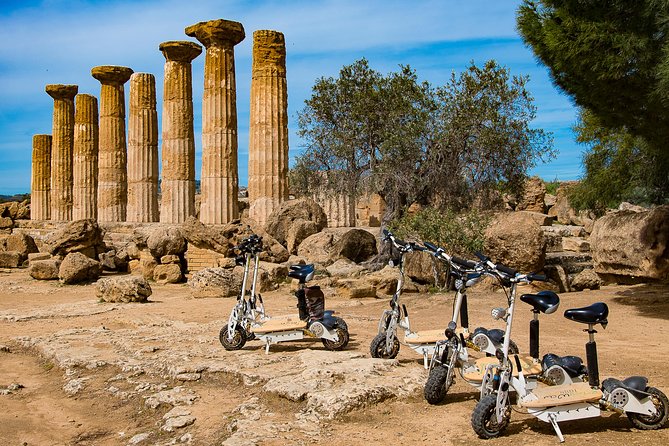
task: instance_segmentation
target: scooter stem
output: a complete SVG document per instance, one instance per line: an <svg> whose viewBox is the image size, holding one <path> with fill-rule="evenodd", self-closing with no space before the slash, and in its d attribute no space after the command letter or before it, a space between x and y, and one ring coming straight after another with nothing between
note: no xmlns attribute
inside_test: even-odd
<svg viewBox="0 0 669 446"><path fill-rule="evenodd" d="M533 318L530 322L530 354L535 360L539 360L539 332L540 334L539 326L538 311L533 311Z"/></svg>
<svg viewBox="0 0 669 446"><path fill-rule="evenodd" d="M594 339L594 335L596 331L593 324L589 324L588 332L589 334L589 341L586 345L586 355L588 375L589 383L591 387L599 387L600 383L599 381L598 360L597 350L596 343Z"/></svg>

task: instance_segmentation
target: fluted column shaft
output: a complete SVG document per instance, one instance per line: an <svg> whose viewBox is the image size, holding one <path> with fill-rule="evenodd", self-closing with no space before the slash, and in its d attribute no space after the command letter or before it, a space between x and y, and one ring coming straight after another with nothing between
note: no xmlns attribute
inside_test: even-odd
<svg viewBox="0 0 669 446"><path fill-rule="evenodd" d="M51 182L50 215L52 220L61 221L68 221L72 219L73 156L74 117L75 110L74 98L78 90L76 85L51 84L46 86L46 91L54 100L52 136L51 171Z"/></svg>
<svg viewBox="0 0 669 446"><path fill-rule="evenodd" d="M241 23L224 20L214 20L196 24L186 28L186 34L197 38L206 48L202 120L203 124L202 135L202 163L200 220L205 223L218 224L227 223L238 217L238 172L237 153L238 149L235 69L234 60L234 46L245 38L245 33Z"/></svg>
<svg viewBox="0 0 669 446"><path fill-rule="evenodd" d="M73 189L73 207L72 216L73 220L88 219L97 219L98 156L99 132L98 125L98 103L96 97L86 94L78 94L75 99L76 106L75 121L73 175L74 184Z"/></svg>
<svg viewBox="0 0 669 446"><path fill-rule="evenodd" d="M30 212L31 216L31 220L50 220L51 163L52 141L51 135L39 134L41 135L34 135L32 141L33 148L32 157L31 198L31 207Z"/></svg>
<svg viewBox="0 0 669 446"><path fill-rule="evenodd" d="M286 51L284 35L280 32L268 30L260 30L254 32L250 112L249 155L249 179L248 188L250 208L250 216L263 226L272 211L288 198L288 127L286 65Z"/></svg>
<svg viewBox="0 0 669 446"><path fill-rule="evenodd" d="M165 57L162 126L162 159L161 206L160 221L167 223L182 223L190 216L196 215L195 202L195 146L193 124L192 75L191 61L202 53L202 47L194 42L184 41L171 41L160 44L159 48Z"/></svg>
<svg viewBox="0 0 669 446"><path fill-rule="evenodd" d="M100 106L99 142L98 199L98 220L104 222L121 222L126 220L127 204L127 154L125 120L125 101L124 84L133 72L130 68L113 66L99 66L92 69L92 76L101 82Z"/></svg>
<svg viewBox="0 0 669 446"><path fill-rule="evenodd" d="M148 73L134 73L130 78L129 120L128 127L128 161L127 165L128 179L128 203L126 221L133 222L155 222L159 220L158 196L158 123L157 118L155 76Z"/></svg>

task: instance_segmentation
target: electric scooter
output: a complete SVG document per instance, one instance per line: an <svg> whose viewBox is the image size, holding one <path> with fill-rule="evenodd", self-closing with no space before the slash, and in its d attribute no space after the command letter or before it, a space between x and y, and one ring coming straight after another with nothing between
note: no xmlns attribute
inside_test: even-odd
<svg viewBox="0 0 669 446"><path fill-rule="evenodd" d="M238 259L238 264L243 262L244 270L241 289L230 315L228 323L220 330L219 339L226 350L237 350L242 348L248 340L259 339L265 343L265 353L268 354L270 346L281 342L304 339L305 337L320 338L327 350L341 350L347 346L349 339L348 326L342 318L334 316L332 311L325 311L325 297L319 286L307 287L306 283L314 277L314 265L294 265L289 268L288 276L297 279L299 284L295 295L297 299L298 315L290 315L275 317L270 317L265 311L261 296L255 292L259 268L259 255L262 250L262 238L254 234L244 240L236 249L242 254ZM250 294L246 292L251 261L254 263Z"/></svg>
<svg viewBox="0 0 669 446"><path fill-rule="evenodd" d="M603 410L610 410L625 415L636 428L644 430L660 429L666 425L669 414L669 400L665 394L657 388L648 386L648 378L641 376L634 376L621 380L610 378L605 379L600 386L596 343L594 338L596 325L601 325L604 329L608 323L608 305L600 302L587 307L566 310L564 314L565 318L588 325L589 340L586 344L588 381L538 388L532 391L527 387L522 368L515 357L516 368L520 371L516 377L511 375L512 363L505 350L494 378L497 383L495 392L482 398L477 405L472 415L472 426L479 437L487 439L499 436L509 424L511 412L508 393L511 386L518 392L518 405L527 409L529 414L551 424L561 443L565 441L557 422L590 418L600 416Z"/></svg>

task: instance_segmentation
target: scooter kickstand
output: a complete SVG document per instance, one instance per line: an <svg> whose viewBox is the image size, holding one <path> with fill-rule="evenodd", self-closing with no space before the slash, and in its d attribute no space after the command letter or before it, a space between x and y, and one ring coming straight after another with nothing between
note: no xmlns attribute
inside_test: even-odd
<svg viewBox="0 0 669 446"><path fill-rule="evenodd" d="M554 414L550 414L549 413L548 418L555 431L557 436L558 436L560 443L563 443L565 440L563 436L556 420Z"/></svg>
<svg viewBox="0 0 669 446"><path fill-rule="evenodd" d="M265 350L265 354L267 355L269 354L269 350L271 343L268 337L266 340Z"/></svg>
<svg viewBox="0 0 669 446"><path fill-rule="evenodd" d="M429 369L428 360L428 354L426 350L424 348L423 353L424 365L424 369L427 370Z"/></svg>

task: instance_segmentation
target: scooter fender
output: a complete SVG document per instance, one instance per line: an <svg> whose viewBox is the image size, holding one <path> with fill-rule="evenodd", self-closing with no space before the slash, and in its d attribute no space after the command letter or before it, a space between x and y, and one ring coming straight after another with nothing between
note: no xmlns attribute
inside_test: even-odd
<svg viewBox="0 0 669 446"><path fill-rule="evenodd" d="M495 355L496 352L500 345L491 339L487 334L483 333L476 333L472 339L473 344L480 349L480 351L488 354Z"/></svg>
<svg viewBox="0 0 669 446"><path fill-rule="evenodd" d="M325 322L325 318L323 321L315 321L310 324L308 328L309 332L316 337L331 340L337 342L339 338L335 329L336 323L331 317L330 319L331 323L331 327L328 327Z"/></svg>

